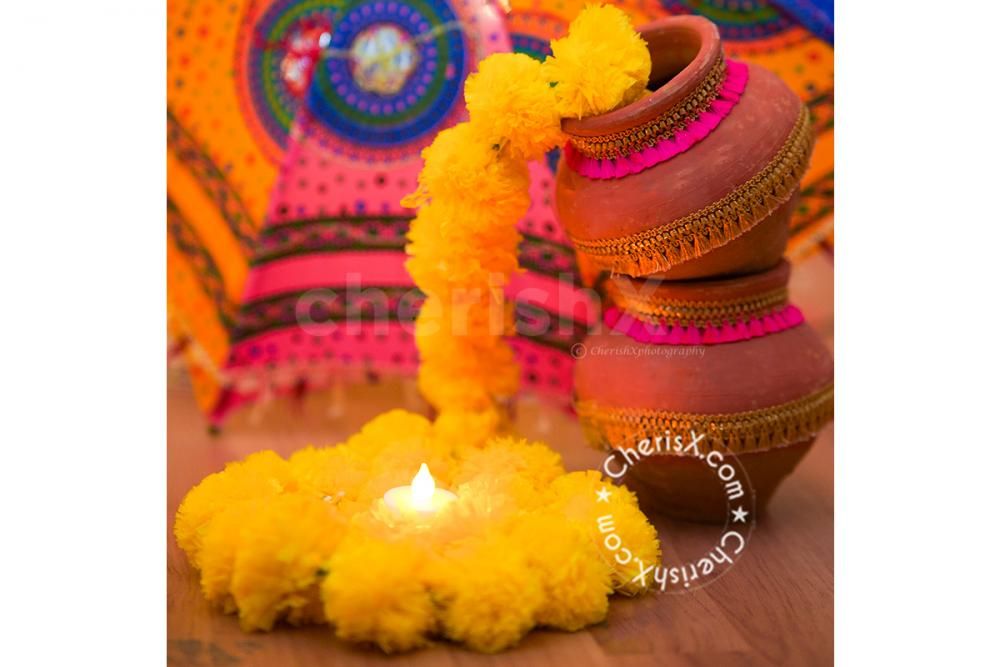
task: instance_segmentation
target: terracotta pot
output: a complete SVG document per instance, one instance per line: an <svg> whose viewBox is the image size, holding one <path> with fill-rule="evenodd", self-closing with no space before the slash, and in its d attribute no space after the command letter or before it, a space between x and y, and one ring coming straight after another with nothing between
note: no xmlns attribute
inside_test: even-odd
<svg viewBox="0 0 1000 667"><path fill-rule="evenodd" d="M833 417L833 362L826 346L787 301L788 262L783 261L767 272L737 278L682 282L635 279L619 275L605 285L610 302L603 325L583 342L575 369L577 411L591 444L607 449L633 447L644 438L654 438L668 429L689 439L689 430L705 434L699 452L717 451L728 461L737 456L756 495L756 512L762 511L777 486L805 454L820 427ZM679 518L716 521L726 519L726 499L711 470L691 452L684 454L664 451L647 456L629 467L625 482L638 491L644 506Z"/></svg>
<svg viewBox="0 0 1000 667"><path fill-rule="evenodd" d="M584 273L592 277L604 270L635 276L657 275L673 279L746 274L771 268L781 259L786 243L793 197L808 164L813 138L807 112L797 96L775 75L760 67L725 60L716 26L700 16L662 18L639 30L649 45L653 64L650 94L635 103L603 115L580 120L564 120L563 128L570 138L557 171L556 198L560 218L578 252Z"/></svg>

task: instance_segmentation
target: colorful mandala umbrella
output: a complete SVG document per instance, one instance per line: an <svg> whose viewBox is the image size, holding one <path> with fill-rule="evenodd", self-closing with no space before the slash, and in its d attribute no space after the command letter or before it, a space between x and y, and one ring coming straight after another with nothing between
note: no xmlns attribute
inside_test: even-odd
<svg viewBox="0 0 1000 667"><path fill-rule="evenodd" d="M240 37L236 51L247 65L237 71L240 100L263 150L284 153L262 229L256 237L242 298L229 327L231 348L219 375L220 388L209 411L214 423L220 423L235 406L270 396L328 387L333 379L414 373L418 361L411 330L422 299L403 267L405 238L412 212L399 206L403 196L415 188L421 152L439 130L464 118L463 80L488 53L511 50L504 20L497 6L482 0L405 2L362 0L340 4L337 12L303 3L274 3L248 20L245 32L265 38ZM521 253L526 272L510 285L519 334L511 341L521 360L525 385L568 404L571 388L571 346L580 340L596 315L596 303L581 289L571 251L551 208L551 169L533 164L533 205L520 225L524 238ZM271 26L284 26L295 34L290 39ZM308 75L310 84L298 92L299 77ZM283 120L294 113L290 126Z"/></svg>

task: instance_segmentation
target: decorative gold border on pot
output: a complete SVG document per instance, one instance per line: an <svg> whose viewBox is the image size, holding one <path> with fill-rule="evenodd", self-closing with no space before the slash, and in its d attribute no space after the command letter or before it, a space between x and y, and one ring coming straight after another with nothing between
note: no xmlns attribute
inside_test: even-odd
<svg viewBox="0 0 1000 667"><path fill-rule="evenodd" d="M640 276L665 270L718 248L751 229L791 197L806 171L814 139L807 108L803 106L790 134L775 156L760 172L719 200L695 212L666 224L644 231L617 238L590 240L571 237L572 243L594 268L635 276Z"/></svg>
<svg viewBox="0 0 1000 667"><path fill-rule="evenodd" d="M713 301L686 301L661 298L655 294L643 295L640 288L633 294L626 294L617 281L610 280L605 283L606 293L613 303L621 310L639 319L653 323L666 322L703 327L707 325L720 326L725 323L761 318L788 304L788 288L783 286L766 292L745 297Z"/></svg>
<svg viewBox="0 0 1000 667"><path fill-rule="evenodd" d="M690 121L702 114L718 96L727 72L727 62L721 54L707 76L696 88L683 99L655 118L632 128L618 132L597 136L570 135L569 141L579 153L589 158L600 159L616 158L640 151L674 135L677 131L685 128Z"/></svg>
<svg viewBox="0 0 1000 667"><path fill-rule="evenodd" d="M834 389L832 384L794 401L761 409L727 414L700 414L636 408L604 407L592 401L578 401L575 406L588 441L592 446L602 449L633 446L641 439L662 436L667 431L687 438L690 431L694 431L696 435L705 434L705 438L697 444L701 454L710 451L744 453L767 450L801 442L815 435L833 416Z"/></svg>

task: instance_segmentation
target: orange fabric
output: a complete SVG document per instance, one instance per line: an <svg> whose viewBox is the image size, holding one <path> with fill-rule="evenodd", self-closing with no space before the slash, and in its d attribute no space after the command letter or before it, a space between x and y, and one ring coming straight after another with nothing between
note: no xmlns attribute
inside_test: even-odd
<svg viewBox="0 0 1000 667"><path fill-rule="evenodd" d="M235 303L240 299L248 268L249 249L225 220L210 193L214 190L238 199L246 213L245 227L255 232L262 221L278 166L268 157L244 119L233 75L233 62L241 20L253 2L246 0L220 2L170 0L167 5L167 86L168 112L208 162L214 165L223 177L222 182L205 182L204 174L183 156L191 149L168 138L167 180L168 196L196 233L198 241L208 251L224 278L226 295ZM168 240L168 307L173 325L172 337L196 343L207 351L207 358L194 352L189 344L185 349L199 405L207 411L220 390L215 372L229 352L225 326L210 298L205 294L173 237Z"/></svg>

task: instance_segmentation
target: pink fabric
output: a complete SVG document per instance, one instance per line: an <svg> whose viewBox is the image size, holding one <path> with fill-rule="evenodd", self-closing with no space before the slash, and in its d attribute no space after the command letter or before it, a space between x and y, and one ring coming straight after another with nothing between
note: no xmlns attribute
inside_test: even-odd
<svg viewBox="0 0 1000 667"><path fill-rule="evenodd" d="M417 154L405 161L392 163L367 162L363 160L348 161L341 156L332 155L323 143L320 122L304 112L299 114L295 122L300 131L290 142L271 196L267 218L267 225L278 225L303 219L350 215L370 215L412 213L400 205L400 200L414 189L422 163Z"/></svg>
<svg viewBox="0 0 1000 667"><path fill-rule="evenodd" d="M574 361L572 357L564 351L546 346L526 337L520 336L507 339L521 367L523 388L533 391L542 396L555 397L559 399L554 404L566 410L570 410L570 402L566 399L572 395L573 385L572 372Z"/></svg>
<svg viewBox="0 0 1000 667"><path fill-rule="evenodd" d="M651 323L638 319L615 307L608 308L604 315L604 322L609 328L627 335L638 342L657 345L715 345L743 341L790 329L803 323L804 319L800 310L793 305L788 305L763 317L733 323L727 322L718 327L709 325L704 327L677 325L670 325L663 322Z"/></svg>
<svg viewBox="0 0 1000 667"><path fill-rule="evenodd" d="M393 251L361 251L355 252L321 253L286 258L272 263L267 272L252 272L246 284L244 297L245 301L269 297L291 291L325 288L334 285L353 285L361 288L368 284L404 286L412 286L412 280L404 269L405 253Z"/></svg>
<svg viewBox="0 0 1000 667"><path fill-rule="evenodd" d="M506 290L508 297L518 302L540 306L558 316L574 320L585 326L595 323L599 320L599 303L593 292L580 288L568 281L530 271L523 271L512 275Z"/></svg>
<svg viewBox="0 0 1000 667"><path fill-rule="evenodd" d="M228 377L242 390L249 391L256 389L256 380L266 377L279 380L278 385L290 385L303 374L325 376L324 369L355 365L363 372L376 368L387 371L396 370L398 374L409 374L415 370L418 362L417 351L412 339L413 323L352 321L319 324L313 329L284 328L260 334L247 343L236 348L231 355L232 366L227 370ZM315 339L321 334L336 347L318 344ZM276 373L268 370L269 365L281 369Z"/></svg>
<svg viewBox="0 0 1000 667"><path fill-rule="evenodd" d="M567 165L578 173L589 178L602 180L620 178L643 171L686 151L709 135L728 115L739 100L748 82L748 68L745 63L729 60L727 64L726 76L721 86L718 98L711 103L708 109L687 124L685 128L678 131L671 137L659 141L656 145L616 159L596 159L582 155L569 142L564 146L564 153Z"/></svg>

